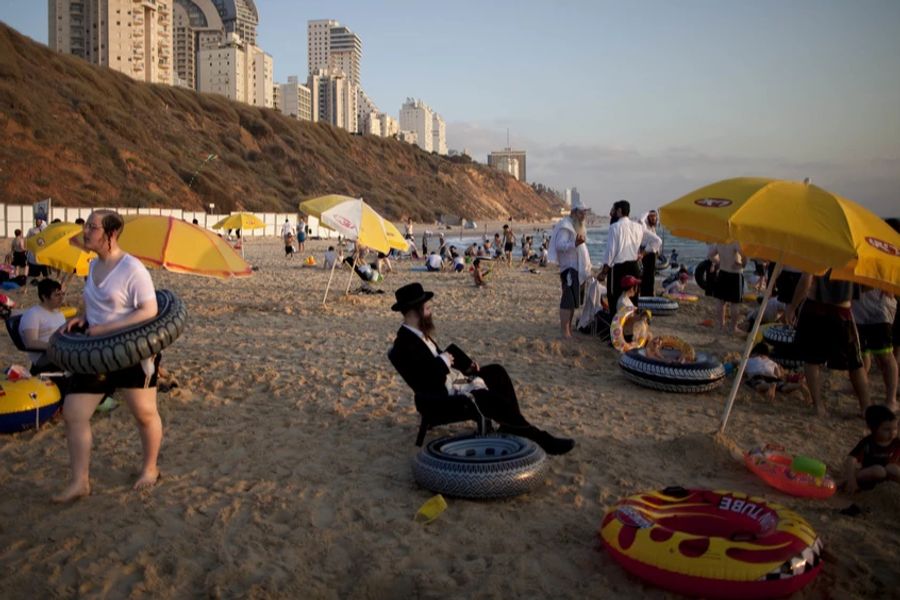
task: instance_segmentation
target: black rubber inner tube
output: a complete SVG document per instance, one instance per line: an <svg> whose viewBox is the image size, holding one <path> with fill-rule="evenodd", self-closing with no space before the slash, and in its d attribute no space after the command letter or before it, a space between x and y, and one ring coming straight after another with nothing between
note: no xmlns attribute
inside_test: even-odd
<svg viewBox="0 0 900 600"><path fill-rule="evenodd" d="M72 373L85 374L101 374L125 369L157 354L177 339L184 330L187 314L184 303L170 290L156 290L158 310L157 316L149 321L106 335L88 337L78 333L56 332L49 341L48 356L53 363Z"/></svg>

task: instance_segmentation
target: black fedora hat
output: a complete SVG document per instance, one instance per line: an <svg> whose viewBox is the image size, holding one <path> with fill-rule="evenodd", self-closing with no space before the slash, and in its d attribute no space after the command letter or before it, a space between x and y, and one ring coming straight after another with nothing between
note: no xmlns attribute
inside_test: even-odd
<svg viewBox="0 0 900 600"><path fill-rule="evenodd" d="M434 292L426 291L420 283L416 282L404 286L396 290L395 295L396 299L396 303L392 305L391 310L402 312L417 305L421 304L433 298Z"/></svg>

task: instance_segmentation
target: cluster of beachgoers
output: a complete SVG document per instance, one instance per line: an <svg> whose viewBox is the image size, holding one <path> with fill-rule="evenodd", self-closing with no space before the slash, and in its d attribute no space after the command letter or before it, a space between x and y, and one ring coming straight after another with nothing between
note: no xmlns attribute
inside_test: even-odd
<svg viewBox="0 0 900 600"><path fill-rule="evenodd" d="M97 211L82 225L85 248L98 254L84 279L37 264L24 246L43 226L12 239L2 273L10 337L4 350L11 368L3 384L5 396L37 397L25 411L0 410L6 433L0 453L9 469L0 482L18 497L1 502L5 514L28 499L24 524L42 521L65 539L112 527L134 534L213 531L214 552L198 551L198 540L178 539L179 549L196 554L190 572L223 560L239 574L189 575L186 589L173 574L142 577L145 592L164 595L214 590L224 594L353 593L345 570L363 556L379 555L362 576L365 592L378 598L394 588L415 596L474 593L480 584L498 595L583 595L576 574L619 597L652 597L657 593L615 566L663 588L694 595L769 597L802 589L821 573L823 556L838 564L814 589L831 586L847 597L863 597L893 581L890 572L870 572L856 588L850 575L866 564L892 564L898 556L886 545L872 555L827 556L821 539L859 546L859 515L895 510L897 488L881 481L900 482L900 442L897 438L897 299L879 290L793 271L779 273L770 302L758 302L773 273L771 264L745 256L738 244L711 244L707 260L693 266L672 261L658 233L655 211L633 220L627 201L614 203L601 265L591 264L583 204L554 225L499 223L481 241L458 246L439 232L418 240L411 220L401 224L410 249L379 252L345 240L312 240L303 221L283 223L280 239L245 244L255 277L222 282L148 270L116 244L125 224L116 213ZM42 591L60 593L85 577L84 590L127 589L130 558L145 571L169 559L134 549L104 560L109 574L89 573L75 563L124 541L110 530L98 547L65 550L70 566L44 580ZM162 512L157 525L129 515L71 525L97 502L120 504L132 493ZM717 425L724 385L741 372L744 382L734 440L696 435ZM445 503L425 521L457 525L436 540L410 517L431 492L471 499L524 496L501 503ZM551 574L525 565L508 578L477 558L490 546L501 556L526 558L537 539L552 557ZM270 589L254 580L252 565L287 549L288 531L306 523L312 547L287 552ZM27 557L53 547L57 538L25 543L27 527L9 523L0 538L28 551L2 560L25 578ZM320 295L336 269L357 280L352 292L323 306ZM742 371L739 348L760 311L764 326ZM614 564L589 549L592 532L574 533L590 522ZM122 333L148 324L137 335L149 350L130 353ZM878 544L895 536L875 522L862 525ZM140 447L139 471L126 481L108 469L125 470ZM91 338L106 340L95 357L78 346ZM127 432L119 403L129 408L139 436ZM853 419L846 412L847 384L859 403ZM272 508L271 514L248 518L253 501ZM50 462L38 464L28 448L39 447ZM89 470L94 445L104 469ZM39 500L49 496L66 507L60 512ZM469 568L465 577L429 576ZM415 440L412 474L404 465ZM254 558L233 556L253 546ZM467 558L453 549L475 547ZM882 375L870 380L871 361ZM560 521L541 514L562 510Z"/></svg>

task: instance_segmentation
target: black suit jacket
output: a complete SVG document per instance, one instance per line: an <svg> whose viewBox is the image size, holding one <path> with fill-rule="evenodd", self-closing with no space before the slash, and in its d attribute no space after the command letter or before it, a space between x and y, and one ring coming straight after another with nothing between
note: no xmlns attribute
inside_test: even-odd
<svg viewBox="0 0 900 600"><path fill-rule="evenodd" d="M400 326L393 346L388 354L390 361L405 381L413 390L417 397L421 396L436 399L447 398L446 379L449 369L443 359L439 356L434 356L424 341L405 326ZM438 347L439 354L443 351Z"/></svg>

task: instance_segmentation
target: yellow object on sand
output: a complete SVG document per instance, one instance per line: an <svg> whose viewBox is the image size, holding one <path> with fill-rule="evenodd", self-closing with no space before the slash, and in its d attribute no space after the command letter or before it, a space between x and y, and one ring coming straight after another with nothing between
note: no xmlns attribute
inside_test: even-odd
<svg viewBox="0 0 900 600"><path fill-rule="evenodd" d="M854 202L809 183L761 178L735 178L721 181L698 189L660 208L661 219L674 235L709 242L740 242L743 255L782 263L810 273L821 274L830 268L834 270L831 277L877 287L894 294L900 294L900 235L881 218Z"/></svg>
<svg viewBox="0 0 900 600"><path fill-rule="evenodd" d="M64 306L59 309L63 316L67 319L74 317L77 313L77 308L69 306Z"/></svg>
<svg viewBox="0 0 900 600"><path fill-rule="evenodd" d="M323 224L361 245L386 254L393 248L404 252L409 251L409 243L392 223L380 215L361 199L333 194L301 202L299 206L300 210L319 219Z"/></svg>
<svg viewBox="0 0 900 600"><path fill-rule="evenodd" d="M433 521L445 511L448 505L442 495L438 494L426 501L418 510L414 518L415 521L427 524Z"/></svg>
<svg viewBox="0 0 900 600"><path fill-rule="evenodd" d="M82 233L82 226L72 223L54 223L38 234L26 239L26 248L34 254L36 261L40 264L69 273L74 271L78 276L83 277L87 275L90 261L97 256L94 252L87 251L70 243L72 238Z"/></svg>
<svg viewBox="0 0 900 600"><path fill-rule="evenodd" d="M228 216L222 219L212 226L213 229L231 229L248 230L265 228L265 223L255 215L251 213L240 212Z"/></svg>
<svg viewBox="0 0 900 600"><path fill-rule="evenodd" d="M309 255L305 260L305 264L309 266L314 266L316 265L316 261L314 257L315 256Z"/></svg>

